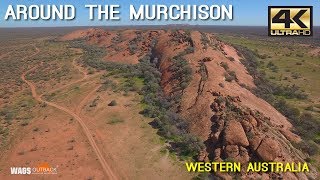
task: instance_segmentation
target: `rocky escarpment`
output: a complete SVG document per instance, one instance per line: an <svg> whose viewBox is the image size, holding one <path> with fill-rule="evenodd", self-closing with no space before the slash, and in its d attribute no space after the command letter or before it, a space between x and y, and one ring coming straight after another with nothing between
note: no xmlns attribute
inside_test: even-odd
<svg viewBox="0 0 320 180"><path fill-rule="evenodd" d="M161 49L162 55L160 66L162 73L162 86L168 96L178 98L178 105L176 111L189 121L191 132L202 138L207 147L206 151L200 153L199 160L204 161L234 161L246 164L253 161L268 162L304 162L308 156L292 146L292 142L299 142L301 139L296 135L291 132L292 125L286 118L269 104L251 93L248 89L255 87L253 80L240 60L241 56L234 48L216 39L213 35L197 32L187 32L180 31L175 32L176 38L174 41L167 41L164 35L161 34L156 48ZM311 173L266 173L262 174L241 172L242 178L282 178L299 179L316 178L314 168ZM174 78L176 71L171 71L170 67L175 66L177 55L178 53L181 60L188 62L188 66L192 69L191 78L186 87L176 88L177 86L182 84L178 78ZM217 174L224 178L229 177L225 174Z"/></svg>
<svg viewBox="0 0 320 180"><path fill-rule="evenodd" d="M212 34L195 31L175 30L169 31L161 30L145 31L131 30L103 32L103 30L89 30L89 32L79 32L75 34L82 38L86 38L89 43L97 44L107 49L105 60L132 64L139 63L139 59L148 53L151 44L156 44L152 50L158 59L156 64L161 72L161 86L166 96L173 102L172 110L181 115L189 124L189 131L196 136L200 137L206 145L205 151L201 152L198 158L201 161L237 161L245 164L251 161L303 162L308 156L297 149L293 147L291 143L301 141L300 137L291 132L292 124L271 105L248 90L255 87L254 81L241 61L241 55L232 47L220 41ZM248 173L244 172L240 174L242 178L267 179L279 178L290 179L298 179L315 178L316 173L314 169L309 173L285 173L281 174L271 173ZM224 178L232 178L227 174L216 174ZM72 39L73 35L68 35L66 39Z"/></svg>
<svg viewBox="0 0 320 180"><path fill-rule="evenodd" d="M210 105L213 115L211 119L212 123L211 132L208 139L206 140L207 150L199 155L198 159L201 161L229 161L240 162L244 165L248 164L248 162L304 162L306 155L302 153L291 145L284 135L277 131L278 128L270 122L270 118L264 116L261 112L250 109L241 105L241 100L239 97L225 96L218 92L210 92L215 98L214 102ZM312 173L308 174L300 173L295 174L287 172L288 173L272 173L266 174L252 173L248 174L244 170L241 174L243 178L267 178L265 177L280 179L301 179L316 178ZM224 178L228 177L232 177L225 174L220 174L216 174Z"/></svg>
<svg viewBox="0 0 320 180"><path fill-rule="evenodd" d="M147 55L148 52L150 52L150 49L155 42L153 41L164 31L150 31L128 30L107 30L96 28L91 28L89 29L79 30L66 35L59 38L59 40L66 41L81 40L85 41L89 44L96 45L105 48L106 51L104 59L107 61L109 61L130 64L138 64L140 59Z"/></svg>

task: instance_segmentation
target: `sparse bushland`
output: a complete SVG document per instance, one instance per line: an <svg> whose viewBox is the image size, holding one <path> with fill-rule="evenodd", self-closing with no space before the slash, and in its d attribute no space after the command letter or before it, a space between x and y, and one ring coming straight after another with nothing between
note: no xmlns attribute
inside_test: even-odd
<svg viewBox="0 0 320 180"><path fill-rule="evenodd" d="M68 60L75 54L66 47L66 43L53 41L43 40L28 39L28 42L25 41L18 38L12 38L11 41L21 44L17 47L13 47L8 51L8 55L4 57L0 60L0 69L1 73L0 82L0 143L0 151L8 147L7 145L11 143L16 133L29 126L36 115L35 109L46 108L47 104L43 103L39 103L31 97L31 93L21 78L21 75L32 67L37 66L36 71L32 71L27 75L27 79L30 79L35 82L51 80L51 83L54 84L58 81L63 79L70 80L65 76L69 75L69 67L66 65ZM43 87L44 83L37 87ZM8 45L5 42L3 46Z"/></svg>
<svg viewBox="0 0 320 180"><path fill-rule="evenodd" d="M193 42L192 40L190 31L186 30L187 31L177 30L171 30L171 32L169 36L171 37L172 41L174 44L187 43L192 47L193 47Z"/></svg>
<svg viewBox="0 0 320 180"><path fill-rule="evenodd" d="M171 61L172 63L169 69L172 73L172 80L179 82L175 85L174 90L176 92L181 92L178 94L182 95L183 94L183 90L188 86L192 78L191 76L192 74L192 70L189 66L187 61L184 59L182 55L180 55L173 57L173 59ZM178 99L176 100L181 100L179 99Z"/></svg>
<svg viewBox="0 0 320 180"><path fill-rule="evenodd" d="M291 75L292 78L294 79L298 79L302 77L301 74L300 74L296 72L292 72Z"/></svg>
<svg viewBox="0 0 320 180"><path fill-rule="evenodd" d="M113 37L111 41L112 41L113 44L117 44L123 42L123 39L121 33L122 32L118 32L115 37Z"/></svg>
<svg viewBox="0 0 320 180"><path fill-rule="evenodd" d="M142 89L142 93L144 97L141 103L146 104L146 107L141 113L148 117L154 118L152 125L159 129L159 135L165 137L171 145L172 150L177 153L182 157L192 157L196 156L199 151L205 147L200 140L189 133L188 129L188 125L185 120L180 117L177 113L171 111L172 107L178 102L172 97L168 100L164 95L160 86L161 74L159 70L155 64L150 63L150 57L146 57L138 63L143 67L141 69L143 73L142 77L145 79L145 84ZM191 69L188 68L186 61L180 59L181 61L173 60L173 61L178 63L173 66L177 70L175 74L177 77L179 73L185 73L183 79L182 77L178 77L180 83L178 85L179 90L183 91L185 87L184 83L189 83L191 73ZM179 59L176 57L175 59Z"/></svg>
<svg viewBox="0 0 320 180"><path fill-rule="evenodd" d="M137 45L135 44L129 44L128 48L129 46L129 51L131 55L135 54L138 49Z"/></svg>
<svg viewBox="0 0 320 180"><path fill-rule="evenodd" d="M35 71L33 71L27 74L27 79L29 79L36 83L46 82L51 81L53 85L64 82L68 81L72 78L74 73L71 67L72 60L82 54L77 51L73 50L67 47L68 43L50 40L46 40L41 42L38 46L42 49L37 55L32 58L32 60L34 63L33 65L37 64L38 65Z"/></svg>
<svg viewBox="0 0 320 180"><path fill-rule="evenodd" d="M28 97L25 97L19 101L4 105L0 110L0 117L4 117L2 118L8 123L13 120L28 120L32 119L32 115L29 113L28 113L31 108L35 106L36 106L36 102Z"/></svg>
<svg viewBox="0 0 320 180"><path fill-rule="evenodd" d="M224 68L226 72L224 73L225 79L227 82L231 82L234 81L238 82L238 79L235 72L230 70L228 64L229 63L222 62L221 61L220 66Z"/></svg>
<svg viewBox="0 0 320 180"><path fill-rule="evenodd" d="M307 94L301 92L300 88L294 85L290 86L281 86L271 82L267 79L265 73L261 73L258 69L259 64L254 53L248 49L242 46L236 46L237 50L244 56L243 63L254 78L254 82L258 88L252 90L256 95L264 99L275 107L279 111L289 119L289 120L294 126L295 133L299 135L305 140L295 146L299 148L311 155L315 155L315 153L319 152L319 148L313 143L320 143L318 138L320 130L319 118L318 120L310 114L305 112L301 113L299 109L287 103L287 99L292 99L294 98L302 100L308 98Z"/></svg>
<svg viewBox="0 0 320 180"><path fill-rule="evenodd" d="M11 50L13 51L10 55L3 57L0 61L0 70L1 74L0 79L0 98L5 99L9 99L16 92L21 90L21 86L23 82L20 78L21 73L25 71L28 66L29 65L33 63L38 63L32 59L31 60L23 58L27 56L34 54L36 51L34 46L25 46L27 47L17 50Z"/></svg>
<svg viewBox="0 0 320 180"><path fill-rule="evenodd" d="M274 72L278 72L278 68L274 63L270 62L267 64L267 68L268 68Z"/></svg>
<svg viewBox="0 0 320 180"><path fill-rule="evenodd" d="M275 96L281 96L288 99L296 98L299 99L307 99L308 95L302 92L299 87L295 86L296 85L288 86L284 86L278 85L269 81L266 77L266 74L262 71L258 71L259 62L258 62L254 53L248 49L244 47L238 46L236 46L238 51L240 51L243 55L245 59L242 61L248 70L250 74L254 77L254 82L259 88L255 89L255 93L262 97L266 98L267 99L270 94L274 95Z"/></svg>
<svg viewBox="0 0 320 180"><path fill-rule="evenodd" d="M14 97L14 101L11 100L11 101L5 104L0 106L0 149L7 147L7 146L11 141L12 137L12 133L14 132L17 127L16 125L17 125L21 126L17 128L23 128L23 127L28 125L30 120L34 119L34 114L29 110L33 108L38 105L37 104L34 100L29 97L31 96L23 95L24 96Z"/></svg>
<svg viewBox="0 0 320 180"><path fill-rule="evenodd" d="M134 39L130 40L128 45L129 51L131 55L135 54L139 49L138 47L138 43L144 41L144 37L142 36L142 32L138 31L135 32L136 36Z"/></svg>
<svg viewBox="0 0 320 180"><path fill-rule="evenodd" d="M139 63L134 65L122 64L111 62L107 62L100 60L104 54L104 49L87 45L80 41L73 41L70 45L74 47L81 48L84 50L84 54L83 61L87 66L95 68L99 70L106 70L110 73L103 77L107 79L103 81L104 86L114 86L114 83L110 82L107 76L121 76L121 78L125 78L125 83L127 87L131 87L135 84L135 81L139 79L143 80L142 88L139 89L139 94L143 96L141 103L145 108L140 113L155 120L150 124L158 130L158 134L166 139L169 144L171 144L170 149L171 151L176 153L182 158L191 157L195 157L204 147L203 143L196 137L189 133L187 122L176 113L171 110L176 102L173 97L167 98L165 96L160 85L161 77L161 73L157 66L151 57L153 56L152 51L146 55L146 56L139 60ZM191 68L189 67L187 62L182 56L193 51L189 48L172 59L173 64L171 68L175 72L174 76L178 79L177 89L181 92L188 84L191 79ZM157 43L154 41L153 46Z"/></svg>
<svg viewBox="0 0 320 180"><path fill-rule="evenodd" d="M210 46L210 41L206 34L202 32L201 33L201 43L204 49L207 49L208 47L209 44Z"/></svg>

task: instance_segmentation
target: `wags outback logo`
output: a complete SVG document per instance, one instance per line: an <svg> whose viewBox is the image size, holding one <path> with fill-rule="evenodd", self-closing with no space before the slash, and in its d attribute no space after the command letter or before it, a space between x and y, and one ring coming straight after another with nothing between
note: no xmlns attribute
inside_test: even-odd
<svg viewBox="0 0 320 180"><path fill-rule="evenodd" d="M269 6L268 17L268 32L269 36L312 36L313 34L313 7L311 6Z"/></svg>
<svg viewBox="0 0 320 180"><path fill-rule="evenodd" d="M58 166L54 167L49 165L49 163L45 163L40 163L38 166L34 167L11 167L10 170L12 175L23 175L40 174L57 174L57 170Z"/></svg>

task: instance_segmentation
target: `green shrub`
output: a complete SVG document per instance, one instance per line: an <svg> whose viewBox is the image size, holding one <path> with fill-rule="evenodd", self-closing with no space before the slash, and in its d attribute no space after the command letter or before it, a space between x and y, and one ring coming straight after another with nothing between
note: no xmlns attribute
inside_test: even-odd
<svg viewBox="0 0 320 180"><path fill-rule="evenodd" d="M226 58L233 62L234 61L236 60L232 57L228 57Z"/></svg>
<svg viewBox="0 0 320 180"><path fill-rule="evenodd" d="M233 82L231 81L235 80L233 76L231 76L227 73L224 73L225 79L225 81L229 82Z"/></svg>
<svg viewBox="0 0 320 180"><path fill-rule="evenodd" d="M107 124L114 125L115 124L122 123L125 121L116 117L113 117L109 120L108 120Z"/></svg>
<svg viewBox="0 0 320 180"><path fill-rule="evenodd" d="M223 67L226 71L229 70L229 68L228 63L224 62L222 62L221 61L220 66Z"/></svg>

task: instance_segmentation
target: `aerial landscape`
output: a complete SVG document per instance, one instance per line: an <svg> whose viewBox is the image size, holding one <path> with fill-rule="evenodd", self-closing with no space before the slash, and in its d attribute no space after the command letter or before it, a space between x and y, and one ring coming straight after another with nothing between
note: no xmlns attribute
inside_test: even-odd
<svg viewBox="0 0 320 180"><path fill-rule="evenodd" d="M38 175L39 179L185 179L318 179L320 167L320 42L317 36L308 39L268 38L260 27L252 28L252 35L241 34L241 27L233 31L224 31L223 27L205 26L190 27L186 26L120 27L116 28L100 27L80 27L48 29L0 29L0 70L0 179L34 179L33 176L11 176L9 169L16 166L27 167L57 167L58 173L52 176ZM245 165L251 162L300 162L309 164L309 172L232 172L192 173L187 171L184 163L193 161L206 162L240 162Z"/></svg>

